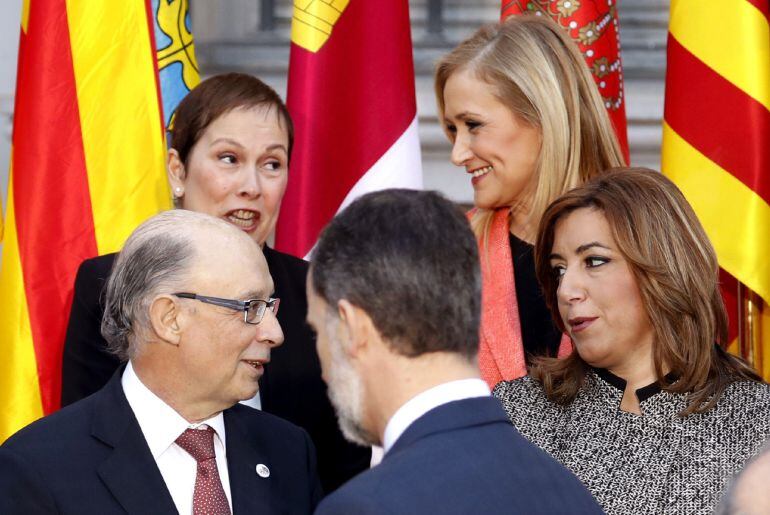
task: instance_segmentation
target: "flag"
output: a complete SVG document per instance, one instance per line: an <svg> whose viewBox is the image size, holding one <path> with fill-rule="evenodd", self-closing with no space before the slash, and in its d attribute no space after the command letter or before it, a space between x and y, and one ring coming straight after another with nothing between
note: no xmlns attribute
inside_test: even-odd
<svg viewBox="0 0 770 515"><path fill-rule="evenodd" d="M295 142L291 159L287 192L284 197L277 227L276 244L278 249L299 256L308 254L325 224L340 210L360 195L370 191L393 187L422 188L422 179L409 16L407 0L372 1L368 0L295 0L292 23L287 103L295 125Z"/></svg>
<svg viewBox="0 0 770 515"><path fill-rule="evenodd" d="M580 50L595 81L614 128L626 162L629 163L629 154L620 46L619 25L616 6L617 0L510 0L502 0L501 20L510 15L525 13L546 14L567 31Z"/></svg>
<svg viewBox="0 0 770 515"><path fill-rule="evenodd" d="M770 357L770 325L766 324L770 299L770 263L767 258L770 248L770 55L769 0L731 0L720 2L704 2L693 0L671 0L667 51L667 66L662 155L662 169L682 190L703 224L716 250L721 266L728 275L723 275L724 292L729 307L740 303L735 287L738 281L762 298L764 306L758 317L765 332L761 337L766 357ZM731 308L732 336L736 334L736 311ZM766 379L770 378L769 358L761 371Z"/></svg>
<svg viewBox="0 0 770 515"><path fill-rule="evenodd" d="M24 425L57 409L60 403L62 346L71 302L74 276L82 259L119 250L128 234L142 221L170 205L170 194L165 176L164 111L170 104L161 103L159 80L176 76L186 79L188 90L197 80L197 72L188 69L194 62L186 0L103 2L87 0L27 0L23 3L14 115L11 164L3 257L0 272L0 401L0 442ZM160 63L155 40L160 48L177 47L176 57Z"/></svg>

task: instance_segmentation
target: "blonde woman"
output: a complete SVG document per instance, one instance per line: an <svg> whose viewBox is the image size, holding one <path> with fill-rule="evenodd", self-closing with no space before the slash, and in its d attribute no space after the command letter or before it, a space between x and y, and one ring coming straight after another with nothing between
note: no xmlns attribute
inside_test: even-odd
<svg viewBox="0 0 770 515"><path fill-rule="evenodd" d="M434 82L440 118L452 145L451 162L465 169L474 190L475 209L470 216L480 246L483 278L482 324L479 357L480 372L489 385L524 376L530 357L565 355L571 351L570 339L554 326L535 280L532 246L543 210L553 199L605 169L623 164L622 155L599 93L580 53L564 31L552 21L533 16L516 16L498 24L485 26L439 61Z"/></svg>
<svg viewBox="0 0 770 515"><path fill-rule="evenodd" d="M640 169L620 169L601 175L556 200L543 214L535 252L537 274L557 325L571 336L577 350L566 359L540 358L534 360L529 377L501 383L494 390L513 423L522 434L567 466L581 479L608 514L712 514L728 481L770 436L770 389L749 366L721 349L727 338L727 318L718 287L718 263L714 250L690 206L673 183L656 171Z"/></svg>

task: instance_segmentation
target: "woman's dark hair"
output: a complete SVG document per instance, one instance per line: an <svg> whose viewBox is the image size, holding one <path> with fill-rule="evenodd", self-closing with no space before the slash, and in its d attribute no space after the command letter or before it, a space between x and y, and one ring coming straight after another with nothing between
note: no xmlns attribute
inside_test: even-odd
<svg viewBox="0 0 770 515"><path fill-rule="evenodd" d="M171 133L171 147L177 151L182 162L186 164L189 152L209 125L217 118L235 109L244 108L263 107L276 110L280 121L285 127L288 137L288 157L290 158L293 146L294 134L293 124L287 108L278 94L269 86L255 77L240 73L228 73L210 77L199 84L181 101L172 120Z"/></svg>
<svg viewBox="0 0 770 515"><path fill-rule="evenodd" d="M557 304L558 279L553 273L550 260L558 222L576 210L586 208L601 212L609 225L615 244L632 270L654 332L653 357L656 375L662 388L671 392L688 394L688 406L679 415L704 412L712 408L728 385L737 380L763 381L756 372L742 360L725 352L718 344L727 345L727 317L719 289L717 256L695 213L675 184L658 172L641 168L616 168L559 197L546 210L540 224L535 252L536 273L555 321L561 330L565 330ZM536 358L529 373L543 385L549 400L566 405L574 399L589 368L576 351L566 359ZM671 372L676 379L672 382L666 379L665 372Z"/></svg>

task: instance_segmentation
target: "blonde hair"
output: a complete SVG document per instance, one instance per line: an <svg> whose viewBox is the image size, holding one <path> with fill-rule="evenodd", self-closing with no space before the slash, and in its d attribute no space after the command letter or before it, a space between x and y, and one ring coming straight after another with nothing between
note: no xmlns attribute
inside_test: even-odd
<svg viewBox="0 0 770 515"><path fill-rule="evenodd" d="M516 116L541 133L541 147L536 170L537 182L529 208L528 222L535 227L546 207L557 196L581 184L603 170L624 165L624 159L610 121L595 84L579 51L563 29L545 17L524 15L510 17L504 22L484 26L439 61L435 75L435 89L440 121L444 116L444 90L449 77L465 69L495 88L497 96ZM477 209L470 221L478 238L486 233L493 214L491 210Z"/></svg>
<svg viewBox="0 0 770 515"><path fill-rule="evenodd" d="M559 328L565 330L557 305L558 281L551 269L550 258L558 222L577 209L598 209L607 221L616 245L633 272L654 332L653 357L656 375L664 388L672 392L689 394L689 402L682 415L706 411L714 405L728 384L738 379L761 380L748 365L723 351L717 344L727 344L727 317L719 289L717 256L699 220L679 189L662 174L645 168L619 168L607 172L557 199L548 207L541 220L535 251L536 274L544 292L545 299ZM543 383L546 393L553 401L565 404L573 400L589 367L576 352L564 360L534 359L531 375ZM678 378L672 384L664 378L665 366Z"/></svg>

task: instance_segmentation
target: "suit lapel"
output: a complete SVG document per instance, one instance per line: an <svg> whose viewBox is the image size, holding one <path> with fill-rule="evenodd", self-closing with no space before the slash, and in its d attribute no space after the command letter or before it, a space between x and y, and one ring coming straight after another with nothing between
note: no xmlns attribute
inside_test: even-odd
<svg viewBox="0 0 770 515"><path fill-rule="evenodd" d="M224 415L226 435L226 449L232 504L234 514L244 513L273 512L280 511L274 509L277 501L274 495L275 488L271 488L272 482L270 477L261 477L256 470L257 464L262 464L270 468L271 464L269 457L265 452L255 448L252 443L257 440L253 435L250 439L246 428L232 409L224 410Z"/></svg>
<svg viewBox="0 0 770 515"><path fill-rule="evenodd" d="M100 464L97 471L103 482L123 508L129 513L176 513L176 508L129 404L125 397L120 380L125 366L121 366L104 389L95 395L100 396L95 409L91 435L113 448L113 452Z"/></svg>

